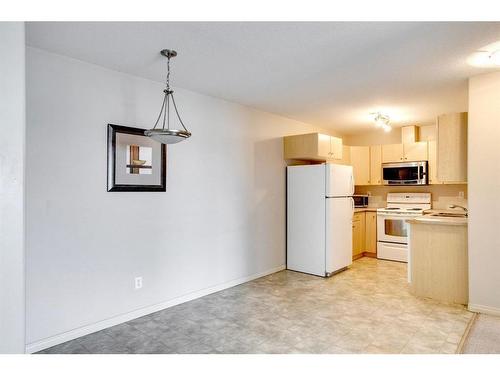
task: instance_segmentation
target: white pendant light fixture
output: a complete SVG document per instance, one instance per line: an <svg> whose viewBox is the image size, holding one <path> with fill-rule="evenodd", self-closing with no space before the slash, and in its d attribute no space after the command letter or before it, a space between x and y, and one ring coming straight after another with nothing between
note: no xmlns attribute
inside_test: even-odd
<svg viewBox="0 0 500 375"><path fill-rule="evenodd" d="M164 97L161 109L157 119L153 128L144 132L145 135L150 137L154 140L164 144L174 144L190 137L191 133L186 128L179 114L175 101L173 93L174 93L170 86L170 59L177 56L177 52L173 50L165 49L159 53L167 58L167 68L166 87L163 91ZM183 129L170 129L170 101L172 104L178 121ZM161 120L162 126L161 128L157 128L157 127Z"/></svg>
<svg viewBox="0 0 500 375"><path fill-rule="evenodd" d="M386 132L392 131L392 127L388 124L390 123L390 119L388 115L383 114L380 112L374 112L370 114L374 116L375 127L376 126L377 128L381 128Z"/></svg>

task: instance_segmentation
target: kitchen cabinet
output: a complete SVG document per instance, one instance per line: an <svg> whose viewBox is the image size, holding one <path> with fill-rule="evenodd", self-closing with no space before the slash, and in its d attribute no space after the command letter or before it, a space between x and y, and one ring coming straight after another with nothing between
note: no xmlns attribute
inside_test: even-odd
<svg viewBox="0 0 500 375"><path fill-rule="evenodd" d="M382 179L382 146L378 145L374 146L350 146L350 160L353 167L354 177L356 185L381 185Z"/></svg>
<svg viewBox="0 0 500 375"><path fill-rule="evenodd" d="M374 146L370 146L370 176L369 185L381 185L382 181L382 145L376 145Z"/></svg>
<svg viewBox="0 0 500 375"><path fill-rule="evenodd" d="M382 145L382 163L399 162L404 161L403 150L403 144L389 144L385 145Z"/></svg>
<svg viewBox="0 0 500 375"><path fill-rule="evenodd" d="M353 168L353 170L355 185L369 185L370 181L370 150L369 146L351 146L350 151L351 164Z"/></svg>
<svg viewBox="0 0 500 375"><path fill-rule="evenodd" d="M344 145L342 145L342 157L340 160L336 161L337 163L345 165L351 165L350 150L350 146Z"/></svg>
<svg viewBox="0 0 500 375"><path fill-rule="evenodd" d="M352 240L353 246L353 260L362 257L364 252L365 244L365 212L358 212L354 214L353 219L352 229L353 241Z"/></svg>
<svg viewBox="0 0 500 375"><path fill-rule="evenodd" d="M403 144L404 154L404 160L409 162L412 161L423 161L428 160L428 152L427 148L428 148L427 142L417 142L407 143Z"/></svg>
<svg viewBox="0 0 500 375"><path fill-rule="evenodd" d="M432 140L428 142L428 170L429 184L442 184L442 182L438 180L437 175L437 145L436 141Z"/></svg>
<svg viewBox="0 0 500 375"><path fill-rule="evenodd" d="M428 160L427 149L427 142L410 142L412 143L400 144L394 144L382 145L382 162L385 163L396 162L400 162L421 161Z"/></svg>
<svg viewBox="0 0 500 375"><path fill-rule="evenodd" d="M342 139L337 137L331 136L326 136L330 138L330 149L331 155L330 153L330 158L337 160L341 160L343 157L343 144Z"/></svg>
<svg viewBox="0 0 500 375"><path fill-rule="evenodd" d="M365 212L365 244L364 251L371 254L375 257L377 250L377 217L376 212Z"/></svg>
<svg viewBox="0 0 500 375"><path fill-rule="evenodd" d="M343 152L343 146L342 139L340 138L318 133L311 133L305 134L284 137L284 159L311 160L318 161L337 160L342 160Z"/></svg>
<svg viewBox="0 0 500 375"><path fill-rule="evenodd" d="M438 116L437 123L437 178L443 183L467 183L467 112L458 113L446 114Z"/></svg>

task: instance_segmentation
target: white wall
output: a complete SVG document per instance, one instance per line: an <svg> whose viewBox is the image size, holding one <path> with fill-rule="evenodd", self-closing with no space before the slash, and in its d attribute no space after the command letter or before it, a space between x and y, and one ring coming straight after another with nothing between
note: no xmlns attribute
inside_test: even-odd
<svg viewBox="0 0 500 375"><path fill-rule="evenodd" d="M24 157L25 135L25 73L24 22L0 22L0 175L0 353L24 353L25 329L24 256Z"/></svg>
<svg viewBox="0 0 500 375"><path fill-rule="evenodd" d="M469 229L469 306L472 310L500 314L500 238L498 234L500 227L500 202L499 198L500 182L500 71L471 78L469 82L468 157L469 209L470 210Z"/></svg>
<svg viewBox="0 0 500 375"><path fill-rule="evenodd" d="M214 98L178 89L176 98L182 117L193 134L193 138L168 148L167 193L106 193L106 124L110 123L148 128L153 123L161 104L163 86L159 83L141 79L35 49L27 49L27 343L43 342L49 337L232 280L273 270L285 264L285 166L282 155L282 135L320 130L311 126ZM138 291L133 290L134 276L144 276L144 288Z"/></svg>

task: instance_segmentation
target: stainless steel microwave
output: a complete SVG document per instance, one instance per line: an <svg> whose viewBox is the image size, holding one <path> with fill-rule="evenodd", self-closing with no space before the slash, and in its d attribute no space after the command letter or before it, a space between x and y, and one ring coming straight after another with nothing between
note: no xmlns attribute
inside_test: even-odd
<svg viewBox="0 0 500 375"><path fill-rule="evenodd" d="M415 162L389 163L383 163L382 167L383 185L428 185L428 161L417 161Z"/></svg>

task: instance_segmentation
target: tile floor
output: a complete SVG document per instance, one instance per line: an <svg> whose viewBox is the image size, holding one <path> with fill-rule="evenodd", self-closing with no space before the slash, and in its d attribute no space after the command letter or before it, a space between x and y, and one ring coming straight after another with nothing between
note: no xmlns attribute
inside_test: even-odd
<svg viewBox="0 0 500 375"><path fill-rule="evenodd" d="M473 314L460 305L441 304L428 299L416 298L409 293L406 281L406 264L366 258L361 258L348 270L327 279L289 271L280 272L94 333L45 350L39 353L455 353L462 336Z"/></svg>

